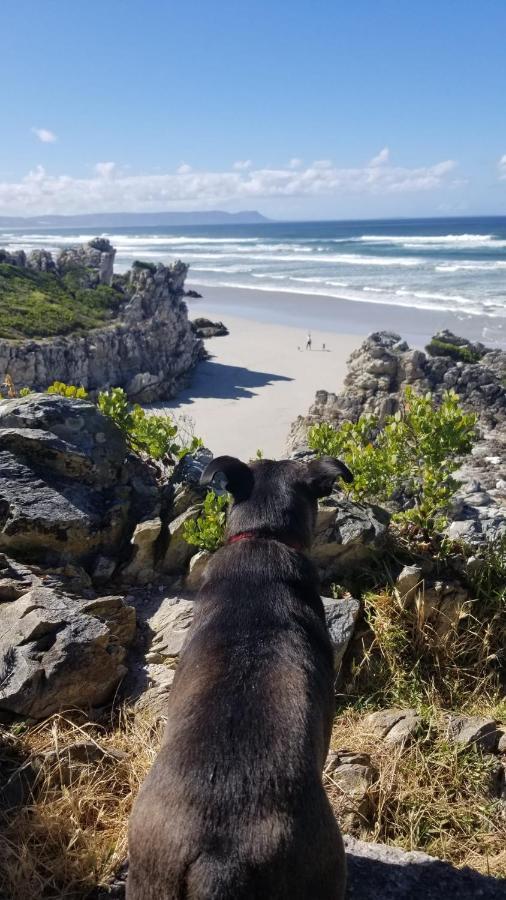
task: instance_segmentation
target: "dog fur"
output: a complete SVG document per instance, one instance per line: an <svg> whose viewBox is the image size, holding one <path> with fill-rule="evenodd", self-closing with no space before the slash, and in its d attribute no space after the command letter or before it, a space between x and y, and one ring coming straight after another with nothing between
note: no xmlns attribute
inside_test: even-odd
<svg viewBox="0 0 506 900"><path fill-rule="evenodd" d="M208 484L220 478L234 498L227 525L228 537L248 532L247 538L224 546L211 559L195 605L194 621L180 660L168 704L168 720L162 748L138 796L130 821L127 900L343 900L346 877L343 843L322 783L322 772L328 749L334 713L333 657L315 570L306 555L284 542L309 548L317 510L317 497L329 494L338 475L350 481L350 472L337 460L258 462L248 465L229 457L220 457L209 465L202 479Z"/></svg>

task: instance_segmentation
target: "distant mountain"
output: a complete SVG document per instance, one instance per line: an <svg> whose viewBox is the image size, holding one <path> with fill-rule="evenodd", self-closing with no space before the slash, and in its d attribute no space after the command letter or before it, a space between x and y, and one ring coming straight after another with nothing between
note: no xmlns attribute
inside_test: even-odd
<svg viewBox="0 0 506 900"><path fill-rule="evenodd" d="M0 227L28 228L26 227L88 227L93 228L130 227L155 227L172 226L246 224L255 224L271 221L256 211L244 211L233 213L217 210L212 211L133 213L96 213L76 215L53 215L30 217L24 217L0 216Z"/></svg>

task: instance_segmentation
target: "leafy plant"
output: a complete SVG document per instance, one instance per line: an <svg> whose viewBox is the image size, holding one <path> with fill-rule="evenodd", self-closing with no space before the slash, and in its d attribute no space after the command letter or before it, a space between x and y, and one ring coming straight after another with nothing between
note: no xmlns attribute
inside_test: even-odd
<svg viewBox="0 0 506 900"><path fill-rule="evenodd" d="M382 503L401 498L404 509L395 517L410 521L429 530L438 530L444 526L447 507L458 486L452 474L458 467L460 458L471 450L476 433L476 415L464 412L454 391L447 391L438 407L431 394L417 395L407 386L400 410L386 419L385 424L381 427L377 417L363 414L356 423L346 422L337 430L327 423L312 426L308 433L309 446L320 454L339 456L349 466L355 477L349 490L352 497L357 500L367 499Z"/></svg>
<svg viewBox="0 0 506 900"><path fill-rule="evenodd" d="M26 386L22 387L19 391L19 397L24 397L29 396L32 392L30 388Z"/></svg>
<svg viewBox="0 0 506 900"><path fill-rule="evenodd" d="M182 445L175 439L178 435L178 425L167 415L148 415L142 407L138 405L131 406L125 391L121 388L113 388L108 391L101 392L98 397L98 407L104 414L109 416L124 433L132 449L137 452L143 452L153 459L158 460L169 458L182 459L186 454L194 452L202 445L201 439L192 436L189 444Z"/></svg>
<svg viewBox="0 0 506 900"><path fill-rule="evenodd" d="M47 394L58 395L71 399L85 399L88 397L88 393L83 386L68 385L65 383L56 381L47 388Z"/></svg>
<svg viewBox="0 0 506 900"><path fill-rule="evenodd" d="M461 362L470 363L477 363L483 354L466 345L460 345L447 342L433 337L430 342L425 348L428 354L432 356L445 356Z"/></svg>
<svg viewBox="0 0 506 900"><path fill-rule="evenodd" d="M189 520L184 524L183 535L185 542L198 547L202 550L215 551L224 543L226 516L229 500L228 494L218 495L211 490L206 495L200 515L194 520Z"/></svg>

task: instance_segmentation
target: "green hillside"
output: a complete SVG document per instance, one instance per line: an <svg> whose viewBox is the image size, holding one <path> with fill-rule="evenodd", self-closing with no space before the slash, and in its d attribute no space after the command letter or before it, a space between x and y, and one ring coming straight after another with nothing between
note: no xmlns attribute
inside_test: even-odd
<svg viewBox="0 0 506 900"><path fill-rule="evenodd" d="M94 328L102 325L116 315L123 295L113 288L103 285L93 288L82 288L82 277L87 272L76 269L60 278L52 273L42 273L16 267L7 263L0 263L0 337L12 339L49 337Z"/></svg>

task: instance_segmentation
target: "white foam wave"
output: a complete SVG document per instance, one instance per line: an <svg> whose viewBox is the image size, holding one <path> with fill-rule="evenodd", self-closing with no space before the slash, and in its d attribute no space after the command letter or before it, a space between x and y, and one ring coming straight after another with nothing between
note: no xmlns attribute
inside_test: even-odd
<svg viewBox="0 0 506 900"><path fill-rule="evenodd" d="M415 235L411 236L399 235L366 235L355 238L350 238L350 242L359 242L375 244L395 244L407 247L453 246L476 247L488 247L495 249L506 247L506 241L502 240L491 234L484 235L476 234L450 234L437 236Z"/></svg>
<svg viewBox="0 0 506 900"><path fill-rule="evenodd" d="M444 263L435 266L435 270L439 272L453 273L460 271L483 271L490 272L496 270L502 270L506 269L506 261L502 260L489 261L471 262L464 261L460 262L452 262Z"/></svg>

